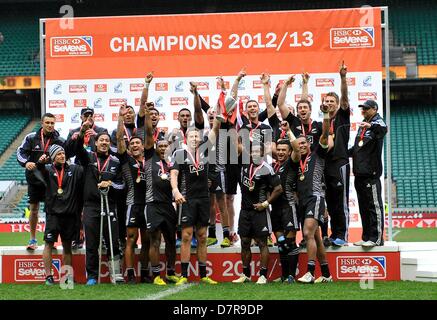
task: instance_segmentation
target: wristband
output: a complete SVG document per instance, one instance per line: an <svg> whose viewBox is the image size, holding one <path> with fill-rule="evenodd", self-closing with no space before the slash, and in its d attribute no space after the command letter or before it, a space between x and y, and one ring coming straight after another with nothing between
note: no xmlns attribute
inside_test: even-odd
<svg viewBox="0 0 437 320"><path fill-rule="evenodd" d="M326 120L324 119L330 120L330 117L328 112L324 113L323 114L323 119Z"/></svg>
<svg viewBox="0 0 437 320"><path fill-rule="evenodd" d="M150 84L150 82L145 82L144 88L147 89L149 88Z"/></svg>

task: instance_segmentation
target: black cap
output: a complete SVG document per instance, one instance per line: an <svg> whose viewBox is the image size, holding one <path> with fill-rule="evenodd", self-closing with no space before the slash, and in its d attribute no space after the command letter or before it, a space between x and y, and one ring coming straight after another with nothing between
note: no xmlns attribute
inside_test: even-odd
<svg viewBox="0 0 437 320"><path fill-rule="evenodd" d="M369 100L365 101L362 105L361 103L358 107L364 108L366 109L373 108L377 110L378 110L378 105L376 101L372 100Z"/></svg>
<svg viewBox="0 0 437 320"><path fill-rule="evenodd" d="M94 110L92 108L86 107L87 108L83 108L81 111L81 115L84 115L86 113L91 113L92 115L94 114Z"/></svg>

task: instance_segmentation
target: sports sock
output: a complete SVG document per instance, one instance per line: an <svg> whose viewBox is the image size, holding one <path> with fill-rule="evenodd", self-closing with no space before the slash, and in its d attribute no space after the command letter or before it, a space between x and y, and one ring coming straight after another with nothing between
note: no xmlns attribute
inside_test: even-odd
<svg viewBox="0 0 437 320"><path fill-rule="evenodd" d="M299 257L299 249L297 248L292 251L288 253L289 264L290 268L289 270L291 275L292 275L294 278L296 274Z"/></svg>
<svg viewBox="0 0 437 320"><path fill-rule="evenodd" d="M181 274L182 276L187 278L188 276L188 268L189 262L181 262Z"/></svg>
<svg viewBox="0 0 437 320"><path fill-rule="evenodd" d="M211 238L216 238L216 226L214 225L210 225L208 228L208 237Z"/></svg>
<svg viewBox="0 0 437 320"><path fill-rule="evenodd" d="M263 276L267 278L267 268L265 267L261 267L260 270L260 276Z"/></svg>
<svg viewBox="0 0 437 320"><path fill-rule="evenodd" d="M200 278L202 278L206 277L206 263L202 262L199 262L199 270Z"/></svg>
<svg viewBox="0 0 437 320"><path fill-rule="evenodd" d="M127 268L127 274L128 278L135 277L135 272L133 268Z"/></svg>
<svg viewBox="0 0 437 320"><path fill-rule="evenodd" d="M250 266L243 266L243 272L246 277L250 278L251 274L250 270Z"/></svg>
<svg viewBox="0 0 437 320"><path fill-rule="evenodd" d="M325 263L320 263L321 270L323 277L328 278L332 275L330 275L329 267L327 262L323 262Z"/></svg>
<svg viewBox="0 0 437 320"><path fill-rule="evenodd" d="M176 239L182 240L181 231L179 227L176 232Z"/></svg>
<svg viewBox="0 0 437 320"><path fill-rule="evenodd" d="M228 226L223 226L223 238L227 238L230 239L230 231Z"/></svg>
<svg viewBox="0 0 437 320"><path fill-rule="evenodd" d="M148 268L141 268L140 272L141 278L145 278L149 277L150 273Z"/></svg>
<svg viewBox="0 0 437 320"><path fill-rule="evenodd" d="M280 260L282 271L282 277L284 278L288 277L289 273L290 266L290 262L288 258L288 255L283 253L280 253Z"/></svg>
<svg viewBox="0 0 437 320"><path fill-rule="evenodd" d="M307 272L310 272L312 276L314 276L315 270L315 261L313 260L308 260L307 268Z"/></svg>
<svg viewBox="0 0 437 320"><path fill-rule="evenodd" d="M167 267L167 275L170 276L174 276L175 274L175 270L176 269Z"/></svg>
<svg viewBox="0 0 437 320"><path fill-rule="evenodd" d="M160 276L160 265L158 264L159 265L152 266L152 272L153 278L158 277L156 276Z"/></svg>

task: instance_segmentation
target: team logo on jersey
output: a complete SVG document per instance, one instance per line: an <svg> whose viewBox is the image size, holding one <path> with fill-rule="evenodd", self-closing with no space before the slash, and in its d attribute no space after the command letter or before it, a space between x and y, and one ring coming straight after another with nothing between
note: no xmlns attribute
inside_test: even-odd
<svg viewBox="0 0 437 320"><path fill-rule="evenodd" d="M189 165L189 167L190 173L194 173L203 171L204 170L204 166L203 164L199 164L199 166L197 168L193 165Z"/></svg>
<svg viewBox="0 0 437 320"><path fill-rule="evenodd" d="M122 82L118 82L114 87L114 93L121 93L123 92L122 87L123 86Z"/></svg>
<svg viewBox="0 0 437 320"><path fill-rule="evenodd" d="M374 27L353 27L351 28L330 28L330 45L331 49L336 49L359 48L369 48L374 47L375 43L374 38Z"/></svg>
<svg viewBox="0 0 437 320"><path fill-rule="evenodd" d="M337 279L348 279L352 280L361 279L364 277L375 279L385 279L387 274L386 269L386 256L337 256Z"/></svg>
<svg viewBox="0 0 437 320"><path fill-rule="evenodd" d="M61 84L57 84L53 89L53 94L57 95L62 94L62 86Z"/></svg>
<svg viewBox="0 0 437 320"><path fill-rule="evenodd" d="M184 90L183 85L184 85L183 81L179 81L175 86L175 91L178 92L183 92Z"/></svg>
<svg viewBox="0 0 437 320"><path fill-rule="evenodd" d="M92 36L70 36L66 37L50 37L50 47L51 57L83 56L93 56L93 41Z"/></svg>

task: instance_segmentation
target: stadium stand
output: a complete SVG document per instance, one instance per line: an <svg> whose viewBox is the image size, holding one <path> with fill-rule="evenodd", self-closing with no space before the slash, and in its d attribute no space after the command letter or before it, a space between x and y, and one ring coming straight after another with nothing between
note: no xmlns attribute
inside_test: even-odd
<svg viewBox="0 0 437 320"><path fill-rule="evenodd" d="M24 128L28 123L30 121L30 117L19 114L4 114L0 115L0 128L2 129L2 133L0 136L0 155L5 151L12 142ZM5 179L0 179L1 181Z"/></svg>
<svg viewBox="0 0 437 320"><path fill-rule="evenodd" d="M396 182L397 189L398 208L412 208L437 207L437 186L435 182L437 178L437 139L434 133L434 127L437 122L437 106L403 106L394 108L393 113L391 130L392 134L392 160L393 176Z"/></svg>

